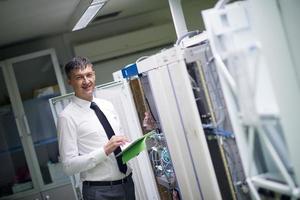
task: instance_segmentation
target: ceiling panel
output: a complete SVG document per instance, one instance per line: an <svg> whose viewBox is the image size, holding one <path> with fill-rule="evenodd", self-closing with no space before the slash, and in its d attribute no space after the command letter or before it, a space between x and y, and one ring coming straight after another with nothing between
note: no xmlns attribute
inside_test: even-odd
<svg viewBox="0 0 300 200"><path fill-rule="evenodd" d="M66 32L70 30L70 20L80 0L0 0L0 25L1 29L0 36L0 47L7 46L11 44L28 40ZM119 15L114 18L124 18L130 16L137 15L140 13L150 12L168 6L168 0L110 0L98 14L99 15L105 15L114 12L121 11ZM107 19L108 21L113 19Z"/></svg>

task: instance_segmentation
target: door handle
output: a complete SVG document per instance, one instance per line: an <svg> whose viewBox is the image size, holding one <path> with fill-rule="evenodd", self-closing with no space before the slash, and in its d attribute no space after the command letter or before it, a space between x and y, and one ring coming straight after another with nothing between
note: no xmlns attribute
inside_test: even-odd
<svg viewBox="0 0 300 200"><path fill-rule="evenodd" d="M16 116L15 115L15 119L17 127L18 130L17 130L20 137L21 139L23 137L22 132L22 130L19 118Z"/></svg>
<svg viewBox="0 0 300 200"><path fill-rule="evenodd" d="M26 115L24 113L23 117L23 121L26 131L27 135L30 136L31 134L30 129Z"/></svg>

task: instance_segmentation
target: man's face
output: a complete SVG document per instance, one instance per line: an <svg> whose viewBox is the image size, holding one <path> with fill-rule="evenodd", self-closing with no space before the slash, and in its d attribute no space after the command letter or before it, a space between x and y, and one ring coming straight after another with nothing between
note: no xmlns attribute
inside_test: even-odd
<svg viewBox="0 0 300 200"><path fill-rule="evenodd" d="M92 65L88 65L85 69L81 70L82 69L73 70L71 71L70 78L68 81L68 83L72 86L76 96L80 98L85 100L90 101L93 99L93 91L95 87L95 72L92 67Z"/></svg>

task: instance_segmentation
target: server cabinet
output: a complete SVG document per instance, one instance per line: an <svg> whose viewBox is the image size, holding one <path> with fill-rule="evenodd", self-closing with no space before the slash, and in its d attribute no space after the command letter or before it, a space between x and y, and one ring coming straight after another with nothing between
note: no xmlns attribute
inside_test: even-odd
<svg viewBox="0 0 300 200"><path fill-rule="evenodd" d="M129 80L137 79L141 82L142 93L146 99L147 106L156 123L156 127L162 136L166 141L166 148L169 153L176 182L174 187L178 189L181 198L186 199L234 199L241 198L245 199L249 198L245 191L248 189L244 187L245 178L234 136L221 89L219 83L213 83L219 79L208 78L211 76L217 76L216 69L210 66L203 66L210 62L211 54L207 41L203 35L195 39L196 43L192 44L188 47L177 46L163 51L151 56L136 63L137 68L133 65L122 70L122 76ZM222 102L221 104L217 102L219 97ZM159 173L155 178L160 179Z"/></svg>

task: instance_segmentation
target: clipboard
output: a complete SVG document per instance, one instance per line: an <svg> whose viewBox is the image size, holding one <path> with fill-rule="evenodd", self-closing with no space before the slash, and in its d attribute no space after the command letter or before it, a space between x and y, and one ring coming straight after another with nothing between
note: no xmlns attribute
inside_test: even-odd
<svg viewBox="0 0 300 200"><path fill-rule="evenodd" d="M154 130L152 131L151 131L141 137L137 139L133 142L121 152L115 156L117 157L122 156L122 160L123 164L127 163L130 160L135 157L141 152L146 149L146 143L147 138L155 133L155 130Z"/></svg>

